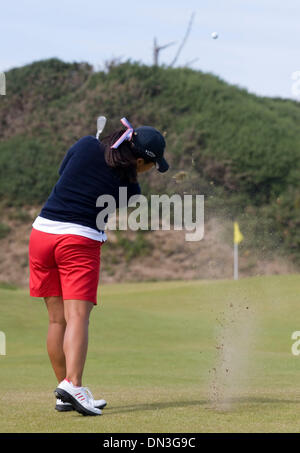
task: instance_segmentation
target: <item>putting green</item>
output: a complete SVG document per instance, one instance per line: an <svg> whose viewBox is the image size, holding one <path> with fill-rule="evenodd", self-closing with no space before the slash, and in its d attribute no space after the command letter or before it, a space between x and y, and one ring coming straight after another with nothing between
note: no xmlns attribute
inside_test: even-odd
<svg viewBox="0 0 300 453"><path fill-rule="evenodd" d="M42 300L30 298L25 290L0 289L0 330L6 334L6 355L0 355L0 432L97 432L101 433L160 432L298 432L300 428L299 416L300 404L300 357L292 354L292 333L300 329L300 277L296 275L241 279L237 282L225 281L156 282L104 285L99 288L100 303L91 313L89 350L83 383L90 388L96 398L104 398L109 402L102 417L83 417L76 412L58 413L54 410L55 400L53 393L56 382L46 351L47 313Z"/></svg>

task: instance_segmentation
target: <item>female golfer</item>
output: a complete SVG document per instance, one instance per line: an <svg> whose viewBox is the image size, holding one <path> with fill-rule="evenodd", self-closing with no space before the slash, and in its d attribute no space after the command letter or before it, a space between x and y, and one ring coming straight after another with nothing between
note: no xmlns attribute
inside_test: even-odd
<svg viewBox="0 0 300 453"><path fill-rule="evenodd" d="M44 298L49 313L49 324L47 340L47 349L54 372L59 383L55 391L57 400L56 409L60 411L75 410L84 415L101 415L101 410L106 404L105 400L95 400L88 388L81 385L88 344L88 328L90 312L97 303L97 291L100 268L100 255L101 247L106 238L105 231L97 228L96 217L103 208L96 207L96 200L101 195L112 195L119 207L119 187L127 187L128 199L133 195L141 193L136 174L147 171L155 165L160 172L168 171L168 165L164 157L165 141L160 132L150 126L143 126L134 130L125 117L121 121L125 127L100 141L92 136L83 137L69 149L59 169L59 178L43 208L33 224L29 245L30 281L30 296Z"/></svg>

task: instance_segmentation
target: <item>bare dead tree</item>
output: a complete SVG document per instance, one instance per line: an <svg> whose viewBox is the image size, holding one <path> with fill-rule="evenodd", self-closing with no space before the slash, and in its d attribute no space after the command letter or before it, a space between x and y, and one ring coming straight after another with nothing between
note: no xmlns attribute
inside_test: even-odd
<svg viewBox="0 0 300 453"><path fill-rule="evenodd" d="M191 31L195 15L195 13L194 11L191 15L187 29L183 39L173 60L169 66L169 67L173 67L177 61L179 57L184 46L185 45Z"/></svg>
<svg viewBox="0 0 300 453"><path fill-rule="evenodd" d="M195 58L195 59L189 61L185 63L184 67L188 67L192 65L194 63L199 60L199 58Z"/></svg>
<svg viewBox="0 0 300 453"><path fill-rule="evenodd" d="M175 42L172 42L162 46L159 46L157 42L156 38L154 38L154 42L153 57L153 61L155 66L158 66L159 55L160 51L170 46L175 44Z"/></svg>

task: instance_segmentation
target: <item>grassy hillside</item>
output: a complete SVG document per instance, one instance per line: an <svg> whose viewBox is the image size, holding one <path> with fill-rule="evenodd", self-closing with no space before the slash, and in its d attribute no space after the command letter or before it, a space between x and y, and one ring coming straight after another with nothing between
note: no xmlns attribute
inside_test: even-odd
<svg viewBox="0 0 300 453"><path fill-rule="evenodd" d="M300 104L289 100L259 98L235 86L231 86L214 76L190 69L151 67L130 63L112 65L106 72L95 72L88 64L66 63L53 58L7 72L7 96L0 99L0 195L3 205L19 206L44 202L58 177L57 168L68 147L82 135L95 134L96 115L103 114L109 119L107 132L119 127L119 119L125 115L134 125L151 124L162 130L166 136L168 157L172 168L167 177L151 173L141 180L145 194L159 191L170 193L200 193L206 195L206 213L234 218L238 217L253 246L268 249L276 248L296 260L300 260ZM0 231L5 231L5 224Z"/></svg>

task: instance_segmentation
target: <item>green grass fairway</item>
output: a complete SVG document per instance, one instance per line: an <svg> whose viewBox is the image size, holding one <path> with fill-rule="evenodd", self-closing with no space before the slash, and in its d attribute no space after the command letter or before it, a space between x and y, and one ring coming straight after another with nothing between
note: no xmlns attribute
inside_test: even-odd
<svg viewBox="0 0 300 453"><path fill-rule="evenodd" d="M7 352L0 356L0 432L75 432L122 433L145 432L153 433L196 432L298 432L300 428L300 357L292 354L292 333L300 329L300 276L292 275L250 278L237 281L154 282L107 285L100 286L100 304L92 311L90 327L90 345L83 383L90 388L96 398L104 397L109 403L102 417L84 417L75 412L61 414L54 411L56 382L46 351L47 313L42 299L30 298L25 290L0 289L0 330L6 334Z"/></svg>

